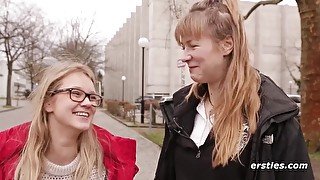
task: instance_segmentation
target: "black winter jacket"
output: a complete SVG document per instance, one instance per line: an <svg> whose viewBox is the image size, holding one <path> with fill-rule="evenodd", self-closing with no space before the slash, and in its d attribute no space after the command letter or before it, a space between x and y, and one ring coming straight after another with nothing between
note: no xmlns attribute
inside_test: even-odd
<svg viewBox="0 0 320 180"><path fill-rule="evenodd" d="M247 167L246 180L313 180L314 178L307 150L301 129L296 117L299 111L297 105L268 77L261 74L261 84L259 92L261 103L261 107L259 111L259 118L256 132L252 137L252 148L249 162L251 167ZM196 112L196 107L200 101L192 95L187 102L185 98L192 86L187 86L177 91L173 96L174 110L174 124L176 124L174 129L166 124L165 131L165 135L161 152L159 159L155 177L155 180L175 180L175 169L173 160L176 136L188 136L192 130L193 126L185 126L187 120L193 123ZM307 169L289 170L294 164L289 163L303 163L307 164ZM284 163L277 165L273 164L273 168L267 170L272 164L260 164L258 168L256 163L268 163Z"/></svg>

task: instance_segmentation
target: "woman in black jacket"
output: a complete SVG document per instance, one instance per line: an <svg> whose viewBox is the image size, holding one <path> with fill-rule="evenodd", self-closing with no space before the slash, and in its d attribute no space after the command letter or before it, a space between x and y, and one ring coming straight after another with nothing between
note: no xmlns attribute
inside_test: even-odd
<svg viewBox="0 0 320 180"><path fill-rule="evenodd" d="M256 71L249 63L249 56L245 33L236 0L205 0L194 4L188 14L178 22L175 32L175 38L184 51L182 60L188 65L191 78L196 82L189 86L185 87L176 92L173 97L174 107L174 118L167 123L164 141L156 173L155 180L197 180L215 179L250 180L256 179L263 180L284 180L288 179L307 180L314 179L310 162L301 129L295 117L298 113L298 108L272 80Z"/></svg>

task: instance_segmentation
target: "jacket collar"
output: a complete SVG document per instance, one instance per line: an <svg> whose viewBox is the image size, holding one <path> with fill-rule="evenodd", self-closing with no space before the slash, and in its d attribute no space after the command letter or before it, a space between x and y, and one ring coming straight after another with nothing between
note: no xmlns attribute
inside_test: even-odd
<svg viewBox="0 0 320 180"><path fill-rule="evenodd" d="M174 93L173 98L174 105L175 109L174 113L174 117L178 117L182 116L191 110L196 110L197 105L199 104L201 100L197 98L192 94L189 99L187 99L185 98L189 92L191 88L192 85L189 85L185 87ZM207 84L203 84L200 88L199 91L199 95L202 96L204 95L207 90Z"/></svg>
<svg viewBox="0 0 320 180"><path fill-rule="evenodd" d="M189 85L185 87L176 92L173 96L174 110L174 116L175 120L182 128L188 135L190 135L193 129L194 125L194 119L197 113L196 108L198 104L199 104L201 100L197 98L192 94L188 99L185 98L189 92L191 88L192 85ZM207 85L205 84L200 87L199 91L199 95L202 97L207 90Z"/></svg>

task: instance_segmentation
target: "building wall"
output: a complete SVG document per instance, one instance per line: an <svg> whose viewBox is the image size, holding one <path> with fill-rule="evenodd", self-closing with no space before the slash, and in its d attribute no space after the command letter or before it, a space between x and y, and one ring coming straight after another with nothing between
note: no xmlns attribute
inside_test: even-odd
<svg viewBox="0 0 320 180"><path fill-rule="evenodd" d="M6 61L2 60L4 61L0 61L0 97L6 97L7 77L7 70Z"/></svg>
<svg viewBox="0 0 320 180"><path fill-rule="evenodd" d="M30 83L28 83L26 79L22 75L16 74L18 73L13 72L12 76L11 85L11 97L16 97L17 95L18 94L16 92L19 85L19 92L23 92L26 89L30 89ZM7 78L8 74L7 65L7 61L3 60L0 60L0 98L5 98L7 95Z"/></svg>
<svg viewBox="0 0 320 180"><path fill-rule="evenodd" d="M111 67L115 70L111 71L106 70L105 91L105 98L110 99L116 99L120 100L122 92L121 89L121 76L124 75L128 78L125 83L125 100L132 102L141 95L141 75L142 71L141 64L142 58L141 48L137 45L139 37L147 37L150 42L148 47L145 52L145 95L171 94L183 86L192 83L187 67L181 68L177 68L177 61L181 55L181 49L177 44L174 38L174 31L177 21L169 7L168 1L158 0L143 0L141 7L137 7L136 11L119 30L106 46L107 67ZM249 45L251 61L254 66L263 73L269 76L281 87L288 93L291 88L293 95L297 89L294 84L290 85L291 78L288 69L292 70L295 76L299 78L299 73L294 64L299 64L301 55L300 26L300 21L297 7L290 6L270 5L257 8L244 23L246 28ZM244 15L255 3L251 2L240 2L240 9ZM177 5L187 10L194 0L177 0Z"/></svg>

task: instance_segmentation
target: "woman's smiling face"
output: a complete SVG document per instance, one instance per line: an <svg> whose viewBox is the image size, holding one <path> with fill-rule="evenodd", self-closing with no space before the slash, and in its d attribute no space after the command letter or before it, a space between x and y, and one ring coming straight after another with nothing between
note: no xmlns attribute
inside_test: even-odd
<svg viewBox="0 0 320 180"><path fill-rule="evenodd" d="M84 131L88 129L91 125L96 109L89 100L88 96L81 102L75 102L70 99L70 91L65 91L56 94L51 97L45 104L45 108L48 114L48 120L53 122L49 123L57 123L61 126L66 126L80 131ZM95 91L94 85L92 81L87 75L82 72L73 72L62 79L62 85L57 89L75 88L91 94L96 94Z"/></svg>
<svg viewBox="0 0 320 180"><path fill-rule="evenodd" d="M182 58L188 65L190 73L191 78L196 82L203 83L210 83L217 82L221 81L224 77L226 73L228 64L226 59L224 57L224 53L221 49L219 44L214 42L209 36L203 36L199 39L191 38L184 38L182 45L184 53L184 57Z"/></svg>

